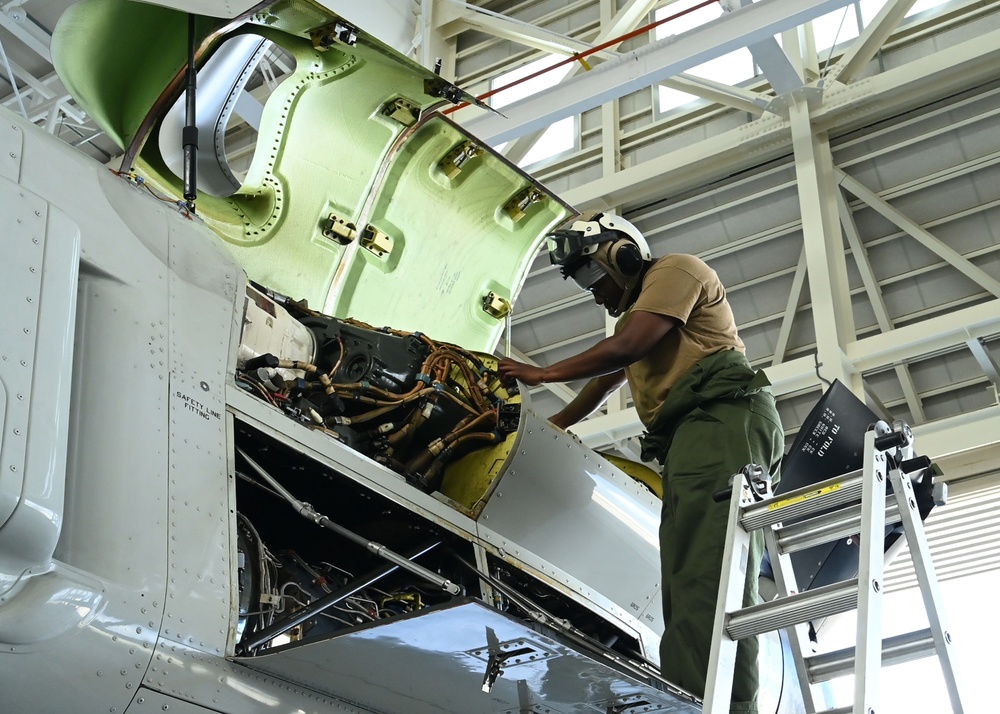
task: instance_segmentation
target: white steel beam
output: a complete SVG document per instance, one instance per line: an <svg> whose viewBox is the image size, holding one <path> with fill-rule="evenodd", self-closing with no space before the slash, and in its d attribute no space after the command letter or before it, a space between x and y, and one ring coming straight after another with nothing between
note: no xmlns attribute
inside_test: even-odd
<svg viewBox="0 0 1000 714"><path fill-rule="evenodd" d="M611 6L604 0L601 9L602 17L601 30L596 39L594 44L602 44L631 31L650 13L658 0L630 0L612 17L605 21L606 16L610 14ZM507 144L503 153L507 159L514 163L520 163L546 130L544 128L530 132ZM563 81L575 76L581 71L582 65L574 64ZM619 128L617 120L613 129L615 136L614 144L618 143ZM615 50L619 45L613 45L608 49ZM606 132L609 125L603 124ZM610 102L603 105L607 107Z"/></svg>
<svg viewBox="0 0 1000 714"><path fill-rule="evenodd" d="M602 142L602 170L604 175L612 175L621 168L620 151L620 114L617 100L602 105L601 110Z"/></svg>
<svg viewBox="0 0 1000 714"><path fill-rule="evenodd" d="M858 370L864 372L890 366L902 361L911 360L966 344L969 338L986 338L1000 334L1000 300L993 300L916 323L896 328L890 332L863 338L848 344L846 348L847 357Z"/></svg>
<svg viewBox="0 0 1000 714"><path fill-rule="evenodd" d="M25 45L51 64L52 60L50 51L51 33L33 20L21 9L0 11L0 27L8 31Z"/></svg>
<svg viewBox="0 0 1000 714"><path fill-rule="evenodd" d="M423 66L434 69L438 60L441 60L440 74L447 78L454 78L456 71L456 50L457 42L456 38L446 38L441 31L438 15L440 0L420 0L419 38L415 37L414 42L419 44L418 60Z"/></svg>
<svg viewBox="0 0 1000 714"><path fill-rule="evenodd" d="M989 351L984 341L980 338L971 338L967 341L967 345L986 376L990 381L993 387L995 395L1000 396L1000 367Z"/></svg>
<svg viewBox="0 0 1000 714"><path fill-rule="evenodd" d="M805 85L799 70L792 62L774 36L767 38L748 47L755 62L761 69L771 86L778 95L783 95ZM751 5L753 0L722 0L721 4L729 12Z"/></svg>
<svg viewBox="0 0 1000 714"><path fill-rule="evenodd" d="M596 450L612 445L643 433L643 426L634 407L613 411L603 416L591 418L572 426L569 431L577 436L584 445Z"/></svg>
<svg viewBox="0 0 1000 714"><path fill-rule="evenodd" d="M563 192L566 201L582 210L618 205L627 206L669 193L685 191L734 172L789 154L791 141L788 122L771 113L732 130L674 150L668 154L621 171L611 177L606 177ZM813 112L813 125L822 128L853 128L926 104L995 78L1000 59L1000 29L845 86L839 85L826 90L821 107Z"/></svg>
<svg viewBox="0 0 1000 714"><path fill-rule="evenodd" d="M67 94L64 86L56 73L52 72L42 78L38 78L14 61L9 61L10 69L16 77L25 83L26 87L19 90L23 99L29 93L34 101L34 106L28 107L29 116L38 106L40 100L51 100L60 95L58 110L78 123L84 123L87 119L86 113L72 104L72 98ZM12 96L3 100L3 105L9 108L17 101L17 96Z"/></svg>
<svg viewBox="0 0 1000 714"><path fill-rule="evenodd" d="M818 358L823 366L823 374L831 381L838 379L860 397L862 393L860 377L844 359L843 346L855 336L855 330L842 236L837 215L832 159L827 139L812 128L807 102L804 97L795 99L789 106L798 196L802 220L803 243L806 259Z"/></svg>
<svg viewBox="0 0 1000 714"><path fill-rule="evenodd" d="M806 253L803 247L793 276L793 280L776 343L772 364L780 363L784 359L794 320L801 297L806 275Z"/></svg>
<svg viewBox="0 0 1000 714"><path fill-rule="evenodd" d="M565 81L551 90L504 106L509 119L492 114L472 115L473 109L464 109L469 115L459 119L467 130L491 144L508 141L632 92L643 89L709 60L754 43L848 4L851 0L762 0L754 4L678 36L658 41L595 67L591 71Z"/></svg>
<svg viewBox="0 0 1000 714"><path fill-rule="evenodd" d="M919 453L934 458L966 452L1000 442L1000 407L995 406L986 409L968 412L957 416L914 427L914 444ZM961 474L946 472L946 480L961 478Z"/></svg>
<svg viewBox="0 0 1000 714"><path fill-rule="evenodd" d="M868 64L908 12L916 0L888 0L876 16L864 29L861 34L851 45L836 64L826 73L825 82L830 83L837 81L844 83L852 82Z"/></svg>
<svg viewBox="0 0 1000 714"><path fill-rule="evenodd" d="M877 322L882 332L890 332L894 326L885 305L867 253L854 220L853 214L842 191L838 190L836 192L841 223ZM904 364L895 365L895 371L905 397L914 424L924 423L926 419L920 399L908 369Z"/></svg>
<svg viewBox="0 0 1000 714"><path fill-rule="evenodd" d="M594 45L518 20L456 0L448 0L439 4L438 11L439 31L447 38L453 37L466 30L473 29L546 52L567 55L571 55L592 49ZM598 56L613 57L613 53L603 50Z"/></svg>
<svg viewBox="0 0 1000 714"><path fill-rule="evenodd" d="M761 115L766 110L771 98L767 96L745 89L728 85L708 79L685 73L664 81L660 83L666 87L691 94L703 99L757 115Z"/></svg>
<svg viewBox="0 0 1000 714"><path fill-rule="evenodd" d="M919 225L886 202L875 193L840 169L835 169L841 186L899 228L914 238L924 246L996 297L1000 298L1000 282L973 264L959 253L943 243Z"/></svg>

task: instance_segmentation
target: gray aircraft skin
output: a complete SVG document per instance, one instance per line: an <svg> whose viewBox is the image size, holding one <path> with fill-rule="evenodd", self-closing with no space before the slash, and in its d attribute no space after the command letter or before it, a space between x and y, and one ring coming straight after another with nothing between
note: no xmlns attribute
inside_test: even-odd
<svg viewBox="0 0 1000 714"><path fill-rule="evenodd" d="M0 110L0 222L4 244L0 370L0 678L4 712L382 712L402 714L441 712L695 712L697 700L659 678L658 498L643 485L531 411L529 396L491 378L489 356L544 233L574 215L571 208L435 111L452 88L312 3L286 2L214 27L198 58L201 68L254 20L268 41L287 41L299 60L316 56L312 74L286 93L291 110L271 118L283 126L339 90L314 30L334 27L345 78L385 60L394 87L409 75L416 86L399 127L388 121L405 89L347 98L387 136L373 153L336 164L343 179L292 177L297 155L290 131L271 158L259 149L243 187L226 187L227 165L216 161L215 202L199 193L197 213L183 207L170 143L149 138L182 94L183 63L176 62L149 103L158 124L100 109L91 86L69 71L82 42L110 48L104 37L77 33L85 19L101 26L123 0L87 0L56 33L68 85L122 143L127 165L114 173L11 112ZM473 366L482 380L490 446L439 463L425 442L402 469L401 421L378 420L378 437L353 424L340 387L318 388L310 364L335 382L355 338L367 360L360 386L402 368L379 345L420 343L422 332L455 347L452 370ZM431 419L476 390L420 376L431 394L407 420ZM350 115L324 151L362 152L364 127ZM437 195L455 211L456 238L439 238L440 209L424 205ZM182 14L153 7L161 32L187 25ZM250 201L264 195L270 185L270 214L251 226ZM328 316L397 328L388 333ZM295 301L304 296L323 309L305 312ZM354 197L321 194L324 181ZM470 266L468 274L445 265L451 258Z"/></svg>

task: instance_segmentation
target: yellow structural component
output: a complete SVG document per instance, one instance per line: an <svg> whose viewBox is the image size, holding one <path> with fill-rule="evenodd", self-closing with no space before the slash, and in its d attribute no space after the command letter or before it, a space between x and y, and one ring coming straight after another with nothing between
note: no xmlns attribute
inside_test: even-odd
<svg viewBox="0 0 1000 714"><path fill-rule="evenodd" d="M658 498L662 498L662 478L660 474L651 468L641 463L607 453L597 452L603 457L626 474L648 487Z"/></svg>

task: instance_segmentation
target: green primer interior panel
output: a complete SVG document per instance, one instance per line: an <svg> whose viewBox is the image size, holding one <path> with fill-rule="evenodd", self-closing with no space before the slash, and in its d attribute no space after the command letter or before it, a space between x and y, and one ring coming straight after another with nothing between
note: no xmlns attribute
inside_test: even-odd
<svg viewBox="0 0 1000 714"><path fill-rule="evenodd" d="M337 21L337 16L310 2L284 0L211 38L222 24L208 17L199 22L203 48L214 48L234 33L257 33L276 43L295 58L296 68L267 99L252 164L243 185L231 197L198 196L196 213L219 235L250 278L328 314L426 334L476 350L491 351L503 329L503 320L482 310L489 292L513 304L533 257L546 233L575 214L572 209L528 176L436 111L442 100L429 94L427 82L441 82L434 74L360 31L356 45L335 42L328 50L315 49L309 33ZM185 14L124 0L80 0L67 23L58 27L60 70L72 75L67 85L102 127L124 144L143 145L133 169L157 190L179 198L183 187L158 154L157 125L148 121L150 136L138 135L146 112L164 112L178 98L187 28ZM471 140L482 150L457 172L441 170L440 163L451 151ZM383 110L399 98L413 107L420 120L401 122ZM516 221L504 207L525 190L537 195ZM335 236L328 231L331 216L356 230L354 239ZM136 37L158 50L155 55L132 41ZM378 236L368 249L362 235ZM212 50L205 49L198 59L202 65Z"/></svg>
<svg viewBox="0 0 1000 714"><path fill-rule="evenodd" d="M53 63L63 84L96 124L123 148L129 146L154 103L166 87L187 64L187 16L174 10L127 0L86 0L71 4L61 16L51 42ZM213 18L199 18L197 23L199 34L206 36L222 22Z"/></svg>

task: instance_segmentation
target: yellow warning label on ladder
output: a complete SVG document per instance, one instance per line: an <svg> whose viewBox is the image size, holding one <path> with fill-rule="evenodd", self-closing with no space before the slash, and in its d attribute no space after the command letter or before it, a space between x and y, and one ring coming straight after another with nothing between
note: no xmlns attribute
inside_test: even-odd
<svg viewBox="0 0 1000 714"><path fill-rule="evenodd" d="M771 511L813 499L829 493L835 492L841 488L841 483L836 483L831 485L786 499L768 504L767 510Z"/></svg>

